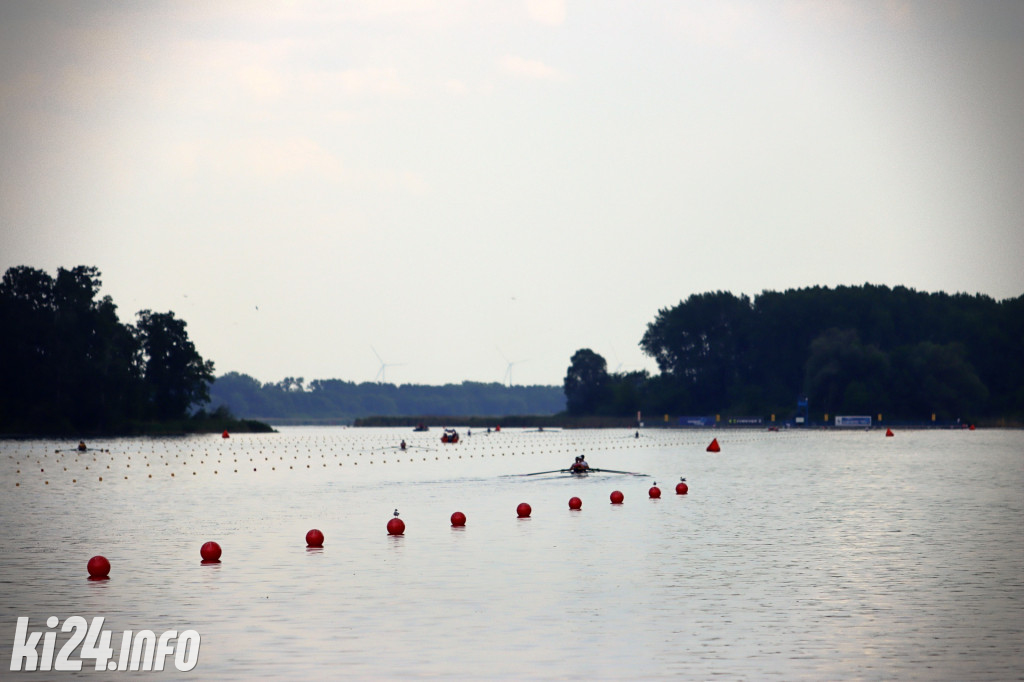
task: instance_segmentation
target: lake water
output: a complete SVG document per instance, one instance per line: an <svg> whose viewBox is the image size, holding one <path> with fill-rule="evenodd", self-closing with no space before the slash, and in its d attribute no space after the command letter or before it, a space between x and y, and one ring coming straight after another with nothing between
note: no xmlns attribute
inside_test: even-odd
<svg viewBox="0 0 1024 682"><path fill-rule="evenodd" d="M94 441L83 455L67 440L0 441L0 679L114 679L132 673L96 672L88 659L79 673L11 672L17 617L29 617L29 631L47 633L46 618L104 617L116 660L123 630L194 630L202 636L198 662L190 672L177 671L169 655L161 679L524 680L713 679L1024 680L1024 432L1011 430L941 431L784 431L643 430L639 439L630 431L477 431L457 445L441 445L439 431L294 427L275 434ZM591 466L648 473L650 478L609 474L508 476L565 467L583 453ZM110 580L89 581L85 563L98 553L111 560ZM224 548L220 564L202 565L199 548L208 539ZM325 533L323 550L307 550L304 534L314 527ZM388 536L386 526L396 508L407 527L404 536ZM465 528L451 528L449 517L457 510L467 515ZM516 518L520 501L533 506L530 519ZM673 492L681 475L687 477L688 495ZM664 493L659 500L647 497L655 480ZM623 505L609 504L614 489L625 494ZM581 511L568 510L572 495L583 500ZM716 436L722 452L705 452ZM55 651L69 638L59 632Z"/></svg>

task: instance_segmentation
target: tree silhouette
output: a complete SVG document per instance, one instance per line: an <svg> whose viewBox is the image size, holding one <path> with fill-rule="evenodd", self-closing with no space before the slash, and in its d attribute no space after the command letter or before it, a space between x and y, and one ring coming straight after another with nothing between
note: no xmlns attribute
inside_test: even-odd
<svg viewBox="0 0 1024 682"><path fill-rule="evenodd" d="M580 349L573 356L564 381L564 388L567 404L567 411L571 414L595 414L599 407L609 396L607 389L609 378L605 359L590 349Z"/></svg>
<svg viewBox="0 0 1024 682"><path fill-rule="evenodd" d="M206 403L209 399L209 385L213 380L213 362L203 360L188 337L185 322L175 317L173 312L159 313L144 310L139 312L136 333L144 366L143 378L149 404L155 417L159 419L170 419L184 417L191 405Z"/></svg>

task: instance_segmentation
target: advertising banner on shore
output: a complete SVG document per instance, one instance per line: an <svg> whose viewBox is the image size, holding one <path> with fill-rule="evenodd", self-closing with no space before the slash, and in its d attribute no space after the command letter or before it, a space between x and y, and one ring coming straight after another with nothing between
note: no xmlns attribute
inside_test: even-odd
<svg viewBox="0 0 1024 682"><path fill-rule="evenodd" d="M683 416L677 418L677 425L681 426L702 427L710 427L715 425L716 421L714 416Z"/></svg>
<svg viewBox="0 0 1024 682"><path fill-rule="evenodd" d="M872 416L843 416L837 415L835 418L835 427L870 427L872 424Z"/></svg>

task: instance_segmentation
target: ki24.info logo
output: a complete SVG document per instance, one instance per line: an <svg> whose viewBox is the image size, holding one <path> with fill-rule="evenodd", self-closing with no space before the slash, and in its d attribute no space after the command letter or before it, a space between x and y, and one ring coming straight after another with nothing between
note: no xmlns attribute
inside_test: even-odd
<svg viewBox="0 0 1024 682"><path fill-rule="evenodd" d="M164 671L167 657L173 655L173 665L179 671L190 671L197 665L200 647L200 634L194 630L177 631L169 630L157 636L152 630L123 631L117 657L111 646L112 632L102 629L104 617L94 617L90 624L82 616L70 616L64 622L59 631L72 634L56 652L58 617L50 616L46 621L47 632L29 631L29 617L18 617L10 667L10 671L81 671L84 660L94 661L95 670L120 671ZM42 651L38 650L42 639ZM80 645L82 650L75 655Z"/></svg>

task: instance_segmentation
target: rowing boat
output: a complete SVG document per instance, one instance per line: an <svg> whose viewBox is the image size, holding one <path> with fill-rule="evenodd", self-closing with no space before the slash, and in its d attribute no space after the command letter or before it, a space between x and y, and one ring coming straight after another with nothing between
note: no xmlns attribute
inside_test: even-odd
<svg viewBox="0 0 1024 682"><path fill-rule="evenodd" d="M587 469L582 470L571 467L563 469L528 473L524 474L510 474L507 476L534 476L546 474L556 474L561 473L579 477L586 476L592 473L607 473L649 477L649 475L644 473L615 470L596 468L592 467Z"/></svg>

